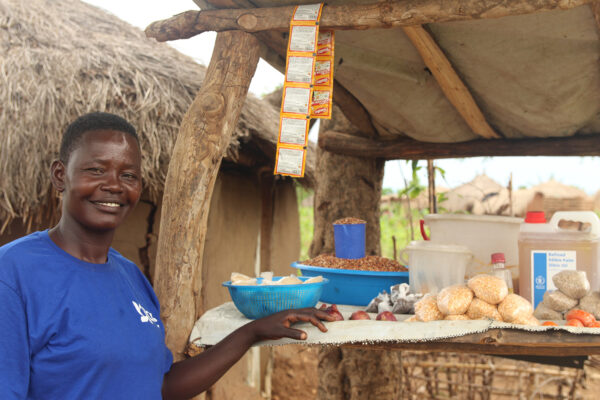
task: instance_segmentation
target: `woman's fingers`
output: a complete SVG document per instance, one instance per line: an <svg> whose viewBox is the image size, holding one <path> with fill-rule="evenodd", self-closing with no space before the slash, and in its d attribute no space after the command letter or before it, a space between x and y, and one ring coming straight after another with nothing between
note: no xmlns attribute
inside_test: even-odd
<svg viewBox="0 0 600 400"><path fill-rule="evenodd" d="M289 321L286 325L296 322L300 321L305 322L309 322L318 328L321 331L326 333L327 329L321 320L334 321L335 319L332 315L315 309L307 308L309 309L303 309L297 310L287 316L286 320Z"/></svg>

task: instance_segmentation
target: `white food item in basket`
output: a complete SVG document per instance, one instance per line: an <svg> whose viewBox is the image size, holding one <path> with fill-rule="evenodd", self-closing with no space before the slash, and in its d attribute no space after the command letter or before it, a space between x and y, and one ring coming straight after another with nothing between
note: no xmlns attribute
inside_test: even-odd
<svg viewBox="0 0 600 400"><path fill-rule="evenodd" d="M585 271L569 270L563 270L552 277L555 286L562 292L569 297L577 300L585 296L590 291L590 285L586 275Z"/></svg>
<svg viewBox="0 0 600 400"><path fill-rule="evenodd" d="M446 315L458 315L466 313L473 298L473 291L464 285L454 285L442 289L437 296L437 305L439 310Z"/></svg>
<svg viewBox="0 0 600 400"><path fill-rule="evenodd" d="M231 275L230 280L232 283L238 281L246 281L252 279L252 278L246 275L240 273L234 272L232 272Z"/></svg>
<svg viewBox="0 0 600 400"><path fill-rule="evenodd" d="M415 315L418 320L425 322L437 320L441 320L444 318L444 314L438 309L436 296L432 294L427 294L419 301L415 305Z"/></svg>
<svg viewBox="0 0 600 400"><path fill-rule="evenodd" d="M324 281L322 276L315 276L310 278L303 282L306 284L307 283L316 283Z"/></svg>
<svg viewBox="0 0 600 400"><path fill-rule="evenodd" d="M470 320L470 319L467 315L463 314L458 314L460 315L448 315L443 319L446 320Z"/></svg>
<svg viewBox="0 0 600 400"><path fill-rule="evenodd" d="M297 276L291 275L290 276L284 277L274 283L281 285L303 284L301 283L303 283Z"/></svg>
<svg viewBox="0 0 600 400"><path fill-rule="evenodd" d="M260 277L264 278L263 279L263 281L272 281L273 279L274 273L271 271L264 271L260 273Z"/></svg>
<svg viewBox="0 0 600 400"><path fill-rule="evenodd" d="M543 298L543 302L546 306L555 311L559 312L563 312L568 310L576 306L579 301L568 296L559 290L554 290L545 292Z"/></svg>
<svg viewBox="0 0 600 400"><path fill-rule="evenodd" d="M596 291L592 291L584 297L580 299L578 308L579 308L594 315L595 319L600 319L600 292Z"/></svg>
<svg viewBox="0 0 600 400"><path fill-rule="evenodd" d="M499 321L503 321L502 317L498 311L497 306L486 302L478 298L474 298L471 303L467 311L467 316L472 319L476 320L479 319L493 319Z"/></svg>
<svg viewBox="0 0 600 400"><path fill-rule="evenodd" d="M501 278L493 275L481 274L482 275L477 275L470 279L467 284L469 288L473 291L476 297L490 304L499 304L508 294L508 288L505 281Z"/></svg>
<svg viewBox="0 0 600 400"><path fill-rule="evenodd" d="M232 282L232 285L249 286L253 286L257 285L257 281L256 278L248 278L250 279L241 280L237 280Z"/></svg>
<svg viewBox="0 0 600 400"><path fill-rule="evenodd" d="M559 320L563 319L562 317L562 313L554 310L546 305L544 300L537 307L534 312L534 316L539 319L544 320Z"/></svg>
<svg viewBox="0 0 600 400"><path fill-rule="evenodd" d="M531 303L527 300L519 295L513 294L509 294L498 306L498 310L500 314L505 322L513 322L517 320L523 321L530 317L533 313L533 309Z"/></svg>
<svg viewBox="0 0 600 400"><path fill-rule="evenodd" d="M263 279L261 283L259 284L262 286L266 286L275 285L278 283L271 280Z"/></svg>

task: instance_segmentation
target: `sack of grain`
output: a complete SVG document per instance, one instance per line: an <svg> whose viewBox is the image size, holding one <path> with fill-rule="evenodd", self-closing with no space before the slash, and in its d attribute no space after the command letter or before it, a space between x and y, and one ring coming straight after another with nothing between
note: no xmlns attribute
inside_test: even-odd
<svg viewBox="0 0 600 400"><path fill-rule="evenodd" d="M454 285L445 288L440 291L437 296L437 304L440 311L446 315L456 315L465 314L473 298L473 291L464 285Z"/></svg>
<svg viewBox="0 0 600 400"><path fill-rule="evenodd" d="M556 287L567 296L574 299L579 299L585 296L590 291L590 285L586 275L585 271L568 270L564 270L553 276L553 281Z"/></svg>
<svg viewBox="0 0 600 400"><path fill-rule="evenodd" d="M467 316L471 319L493 319L498 321L502 321L502 318L496 306L488 303L478 298L474 298L471 303L467 311Z"/></svg>
<svg viewBox="0 0 600 400"><path fill-rule="evenodd" d="M555 311L559 312L563 312L568 310L576 306L579 301L568 296L559 290L545 292L543 298L543 302L546 306Z"/></svg>
<svg viewBox="0 0 600 400"><path fill-rule="evenodd" d="M513 294L508 294L505 298L498 306L498 310L504 321L509 322L514 322L515 320L522 321L526 320L533 315L533 309L531 303L527 300L519 295Z"/></svg>
<svg viewBox="0 0 600 400"><path fill-rule="evenodd" d="M580 299L578 308L579 308L594 315L595 318L600 320L600 292L594 291L587 294L587 295Z"/></svg>
<svg viewBox="0 0 600 400"><path fill-rule="evenodd" d="M562 320L562 313L554 310L546 305L544 301L542 301L535 310L533 315L537 318L543 320Z"/></svg>
<svg viewBox="0 0 600 400"><path fill-rule="evenodd" d="M431 294L427 294L419 301L415 305L415 315L418 320L425 322L437 320L441 320L444 318L444 314L440 311L437 305L437 299L435 295Z"/></svg>
<svg viewBox="0 0 600 400"><path fill-rule="evenodd" d="M508 295L508 288L505 281L501 278L490 275L483 274L481 275L477 275L468 280L468 286L474 293L476 297L490 304L498 304Z"/></svg>
<svg viewBox="0 0 600 400"><path fill-rule="evenodd" d="M470 320L470 319L467 315L463 314L458 314L460 315L448 315L443 319L446 320Z"/></svg>

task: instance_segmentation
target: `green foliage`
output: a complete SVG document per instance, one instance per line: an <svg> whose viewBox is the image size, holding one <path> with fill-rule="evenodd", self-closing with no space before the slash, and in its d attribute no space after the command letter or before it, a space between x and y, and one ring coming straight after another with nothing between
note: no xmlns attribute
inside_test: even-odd
<svg viewBox="0 0 600 400"><path fill-rule="evenodd" d="M407 216L406 203L394 202L381 207L380 225L381 237L381 256L392 259L394 258L394 242L393 237L395 237L396 243L396 249L397 259L401 250L405 248L408 243L412 240L411 235L410 222ZM419 221L426 212L425 210L413 209L412 211L414 240L422 240L419 228Z"/></svg>
<svg viewBox="0 0 600 400"><path fill-rule="evenodd" d="M296 192L298 201L300 224L301 251L299 260L305 260L309 259L308 253L312 241L314 228L314 222L313 205L310 199L314 194L314 191L306 189L298 184L296 187Z"/></svg>

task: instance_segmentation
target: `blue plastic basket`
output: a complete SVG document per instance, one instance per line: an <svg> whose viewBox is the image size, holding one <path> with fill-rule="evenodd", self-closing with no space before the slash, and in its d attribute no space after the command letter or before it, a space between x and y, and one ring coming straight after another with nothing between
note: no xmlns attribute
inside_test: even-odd
<svg viewBox="0 0 600 400"><path fill-rule="evenodd" d="M256 319L264 317L283 310L310 307L314 307L317 303L328 280L323 278L323 281L314 283L290 285L267 285L263 286L257 285L232 285L230 280L222 284L228 288L232 300L239 311L246 317L250 319ZM298 277L303 281L311 277ZM273 277L274 282L283 277ZM257 278L259 284L262 278Z"/></svg>
<svg viewBox="0 0 600 400"><path fill-rule="evenodd" d="M366 271L318 267L305 265L295 262L290 265L301 271L303 277L311 277L320 275L329 280L322 293L320 301L328 303L365 306L382 291L385 290L389 293L390 287L396 284L409 282L409 272Z"/></svg>

